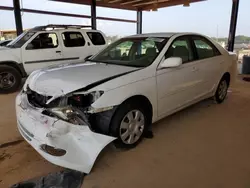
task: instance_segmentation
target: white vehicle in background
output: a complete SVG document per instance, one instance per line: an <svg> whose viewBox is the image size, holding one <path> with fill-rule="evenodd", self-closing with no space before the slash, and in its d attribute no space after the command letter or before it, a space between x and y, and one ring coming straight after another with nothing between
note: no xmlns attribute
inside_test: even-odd
<svg viewBox="0 0 250 188"><path fill-rule="evenodd" d="M20 35L6 46L0 49L0 93L10 93L19 89L23 77L25 77L35 70L55 65L72 63L83 62L85 58L95 54L107 45L107 41L105 36L101 31L84 29L87 26L69 25L49 25L43 26L36 27Z"/></svg>
<svg viewBox="0 0 250 188"><path fill-rule="evenodd" d="M234 79L236 72L236 55L229 53L217 43L204 36L191 33L160 33L158 34L143 34L123 38L111 44L99 53L93 56L85 63L51 68L33 72L27 80L22 90L16 99L16 108L18 128L23 137L46 159L54 164L84 172L89 173L100 151L108 144L113 141L117 147L134 148L142 139L145 133L153 123L167 116L199 101L212 97L218 103L222 103L226 97L229 85Z"/></svg>

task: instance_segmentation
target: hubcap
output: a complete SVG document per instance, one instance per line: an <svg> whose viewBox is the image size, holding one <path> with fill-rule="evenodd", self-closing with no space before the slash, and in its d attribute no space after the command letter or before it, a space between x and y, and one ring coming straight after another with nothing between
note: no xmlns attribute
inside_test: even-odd
<svg viewBox="0 0 250 188"><path fill-rule="evenodd" d="M11 73L5 72L1 72L0 75L0 88L3 89L8 89L12 87L15 83L16 80L15 79L14 75Z"/></svg>
<svg viewBox="0 0 250 188"><path fill-rule="evenodd" d="M218 96L219 94L219 99L222 100L226 97L227 93L228 86L226 80L223 80L220 85L219 87Z"/></svg>
<svg viewBox="0 0 250 188"><path fill-rule="evenodd" d="M138 110L134 110L129 112L128 112L123 119L120 126L120 137L122 141L126 144L133 144L139 140L142 135L145 125L144 126L145 122L144 115Z"/></svg>

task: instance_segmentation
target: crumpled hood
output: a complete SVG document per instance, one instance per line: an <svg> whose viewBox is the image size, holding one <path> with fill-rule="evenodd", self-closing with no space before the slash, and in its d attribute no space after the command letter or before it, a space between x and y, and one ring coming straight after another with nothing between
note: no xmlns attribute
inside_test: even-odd
<svg viewBox="0 0 250 188"><path fill-rule="evenodd" d="M105 79L111 78L115 76L127 73L138 69L138 68L123 66L102 64L100 63L89 63L85 62L87 63L64 65L54 67L33 72L29 77L26 82L24 88L28 85L31 90L35 91L40 94L48 96L58 97L69 93L86 87L94 83L97 83Z"/></svg>

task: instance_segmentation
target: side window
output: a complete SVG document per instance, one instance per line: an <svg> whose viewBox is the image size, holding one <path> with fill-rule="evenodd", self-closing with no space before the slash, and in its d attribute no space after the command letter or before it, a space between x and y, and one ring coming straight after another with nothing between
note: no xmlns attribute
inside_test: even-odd
<svg viewBox="0 0 250 188"><path fill-rule="evenodd" d="M95 32L87 32L88 37L89 37L93 44L94 45L105 45L106 44L104 38L101 33Z"/></svg>
<svg viewBox="0 0 250 188"><path fill-rule="evenodd" d="M85 45L85 40L83 36L80 32L66 32L62 33L62 36L65 48L66 47L80 47Z"/></svg>
<svg viewBox="0 0 250 188"><path fill-rule="evenodd" d="M205 39L201 38L194 38L193 40L195 45L198 57L200 59L210 58L221 54L220 53L218 50L212 43Z"/></svg>
<svg viewBox="0 0 250 188"><path fill-rule="evenodd" d="M45 49L54 48L58 47L58 39L56 34L54 33L42 33L37 36L27 45L26 49L30 50L39 49Z"/></svg>
<svg viewBox="0 0 250 188"><path fill-rule="evenodd" d="M183 63L186 63L190 61L194 60L194 56L191 45L188 39L186 38L178 38L180 39L176 39L169 48L165 56L165 58L174 57L178 57L182 58Z"/></svg>

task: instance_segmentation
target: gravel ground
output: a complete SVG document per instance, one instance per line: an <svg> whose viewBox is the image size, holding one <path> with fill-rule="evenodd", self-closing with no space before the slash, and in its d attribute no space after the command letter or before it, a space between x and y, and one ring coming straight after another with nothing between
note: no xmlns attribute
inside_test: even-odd
<svg viewBox="0 0 250 188"><path fill-rule="evenodd" d="M249 119L250 105L250 83L241 81L238 81L230 90L228 98L223 104L219 105L214 104L212 100L206 100L173 115L155 124L153 128L155 135L154 139L145 139L137 148L127 151L119 151L110 146L105 149L98 159L91 174L85 177L83 185L84 188L136 188L140 187L147 188L155 187L184 188L245 188L250 187L250 152L249 148L250 140L250 123ZM61 168L51 164L46 161L35 152L20 136L17 130L16 125L14 102L15 94L10 95L0 95L0 102L1 106L0 111L0 144L7 143L12 143L0 149L0 187L5 188L17 182L44 175L61 170Z"/></svg>

